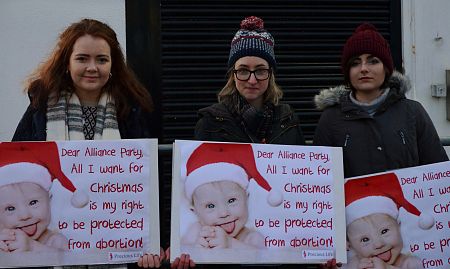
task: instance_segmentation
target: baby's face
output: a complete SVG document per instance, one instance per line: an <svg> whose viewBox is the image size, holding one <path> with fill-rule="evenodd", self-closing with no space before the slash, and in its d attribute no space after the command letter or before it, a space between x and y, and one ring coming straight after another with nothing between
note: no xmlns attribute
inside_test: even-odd
<svg viewBox="0 0 450 269"><path fill-rule="evenodd" d="M28 235L31 239L37 240L47 228L50 222L51 215L50 212L50 202L49 193L40 186L34 183L23 182L19 183L11 184L0 187L0 226L9 229L20 229Z"/></svg>
<svg viewBox="0 0 450 269"><path fill-rule="evenodd" d="M234 182L228 181L220 181L201 185L194 191L193 198L194 210L198 217L200 222L200 224L210 226L219 226L224 229L226 233L233 237L235 237L244 228L248 218L247 195L244 189Z"/></svg>
<svg viewBox="0 0 450 269"><path fill-rule="evenodd" d="M347 232L350 245L359 256L367 258L376 256L392 266L400 254L403 244L400 232L400 227L396 220L386 214L376 213L356 220L349 224L347 228Z"/></svg>

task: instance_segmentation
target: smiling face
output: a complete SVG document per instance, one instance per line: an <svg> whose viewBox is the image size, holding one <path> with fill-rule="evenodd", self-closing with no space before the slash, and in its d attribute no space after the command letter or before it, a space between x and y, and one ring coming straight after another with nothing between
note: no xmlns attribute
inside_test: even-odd
<svg viewBox="0 0 450 269"><path fill-rule="evenodd" d="M363 54L358 57L352 59L350 66L349 73L350 82L355 90L355 95L358 101L365 102L369 102L373 100L378 97L381 93L381 87L383 84L386 76L386 72L383 64L380 59L376 57L369 54Z"/></svg>
<svg viewBox="0 0 450 269"><path fill-rule="evenodd" d="M350 245L360 257L368 258L376 256L388 264L394 264L401 252L403 244L400 232L400 227L396 220L386 214L376 213L356 220L348 225L347 230L348 240Z"/></svg>
<svg viewBox="0 0 450 269"><path fill-rule="evenodd" d="M237 79L236 74L234 77L235 85L240 95L244 97L251 105L258 108L262 107L264 99L264 94L267 90L269 85L269 78L264 80L257 80L254 73L250 75L248 80L243 81ZM270 69L269 65L266 60L258 57L252 56L247 56L241 58L235 62L234 67L235 70L240 70L245 69L251 71L259 70L264 69Z"/></svg>
<svg viewBox="0 0 450 269"><path fill-rule="evenodd" d="M197 214L201 225L210 226L218 226L224 229L231 237L236 237L243 228L244 228L248 218L247 195L244 189L236 183L229 181L220 181L216 182L206 183L196 188L193 195L193 201L194 207L193 211Z"/></svg>
<svg viewBox="0 0 450 269"><path fill-rule="evenodd" d="M46 231L51 219L50 208L50 202L49 193L40 186L34 183L22 182L7 185L0 187L0 226L9 229L20 229L33 239L38 240L41 235Z"/></svg>
<svg viewBox="0 0 450 269"><path fill-rule="evenodd" d="M104 39L98 37L94 37L90 35L84 35L77 39L73 47L68 68L75 90L81 102L85 101L91 103L96 103L101 93L102 89L108 81L111 70L112 63L110 47Z"/></svg>

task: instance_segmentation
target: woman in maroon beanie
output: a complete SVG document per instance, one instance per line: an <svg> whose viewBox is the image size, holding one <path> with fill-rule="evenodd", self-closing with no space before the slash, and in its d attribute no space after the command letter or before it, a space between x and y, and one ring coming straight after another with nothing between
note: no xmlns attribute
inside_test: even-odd
<svg viewBox="0 0 450 269"><path fill-rule="evenodd" d="M372 24L364 23L357 27L354 33L346 42L343 48L341 66L346 84L323 90L314 99L317 108L323 111L315 133L314 145L343 147L343 153L345 178L396 169L446 161L448 157L439 139L438 135L428 114L420 103L406 98L405 93L410 90L410 84L406 77L394 70L392 57L388 43Z"/></svg>
<svg viewBox="0 0 450 269"><path fill-rule="evenodd" d="M410 84L406 77L394 70L392 57L388 43L372 24L364 23L357 27L352 36L346 41L342 52L341 67L344 75L345 85L322 90L314 99L317 108L323 111L314 136L314 145L343 147L344 173L346 178L390 170L444 161L448 160L447 156L436 131L430 118L420 103L406 98L405 93L410 90Z"/></svg>

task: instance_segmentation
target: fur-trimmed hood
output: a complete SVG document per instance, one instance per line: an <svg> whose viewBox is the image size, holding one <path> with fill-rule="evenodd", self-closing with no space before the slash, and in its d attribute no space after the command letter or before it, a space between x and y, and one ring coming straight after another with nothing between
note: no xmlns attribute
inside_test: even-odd
<svg viewBox="0 0 450 269"><path fill-rule="evenodd" d="M344 85L339 85L339 86L321 90L319 94L314 97L314 102L317 109L322 110L337 104L341 103L341 98L349 94L350 89ZM390 90L394 92L398 95L403 96L409 91L411 87L409 79L404 75L396 71L394 71L390 78L388 82L388 86Z"/></svg>

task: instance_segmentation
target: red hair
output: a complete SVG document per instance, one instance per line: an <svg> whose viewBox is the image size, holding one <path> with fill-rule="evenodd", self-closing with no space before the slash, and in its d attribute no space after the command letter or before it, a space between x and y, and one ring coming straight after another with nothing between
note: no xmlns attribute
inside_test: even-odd
<svg viewBox="0 0 450 269"><path fill-rule="evenodd" d="M127 65L120 45L114 30L104 23L93 19L83 19L80 21L72 24L60 34L58 43L49 58L40 65L29 78L27 88L31 101L33 107L38 108L45 105L50 95L55 94L55 101L59 99L62 90L73 91L73 87L71 78L67 71L74 44L81 36L88 35L104 39L110 47L112 64L111 69L112 76L102 91L107 91L114 99L116 105L117 115L119 119L125 119L131 109L130 102L136 102L145 110L149 112L153 110L153 104L151 96L147 89L139 82L135 74Z"/></svg>

